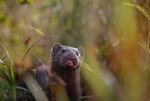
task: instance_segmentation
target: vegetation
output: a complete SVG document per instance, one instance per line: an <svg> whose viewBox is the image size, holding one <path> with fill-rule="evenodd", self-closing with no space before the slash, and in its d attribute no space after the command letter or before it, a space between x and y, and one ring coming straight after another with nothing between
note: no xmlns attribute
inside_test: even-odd
<svg viewBox="0 0 150 101"><path fill-rule="evenodd" d="M35 101L34 97L26 86L20 86L22 82L19 78L23 78L23 74L42 63L43 64L49 64L50 60L50 48L53 43L58 42L62 44L78 47L85 47L85 53L84 60L81 66L81 81L82 91L81 100L88 101L149 101L150 99L149 93L150 81L150 44L150 4L149 0L42 0L0 0L0 101L18 101L21 97L28 101ZM57 89L57 99L61 101L66 95L60 91L65 90L61 87Z"/></svg>

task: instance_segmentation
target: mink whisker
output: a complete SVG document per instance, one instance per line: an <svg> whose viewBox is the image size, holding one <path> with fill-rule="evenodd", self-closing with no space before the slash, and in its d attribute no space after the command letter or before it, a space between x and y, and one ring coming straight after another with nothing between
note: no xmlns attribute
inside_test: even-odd
<svg viewBox="0 0 150 101"><path fill-rule="evenodd" d="M84 62L84 63L81 64L81 69L83 66L83 70L86 70L95 74L97 74L94 70L90 68L88 64Z"/></svg>
<svg viewBox="0 0 150 101"><path fill-rule="evenodd" d="M61 60L59 59L54 59L56 60L52 60L51 63Z"/></svg>

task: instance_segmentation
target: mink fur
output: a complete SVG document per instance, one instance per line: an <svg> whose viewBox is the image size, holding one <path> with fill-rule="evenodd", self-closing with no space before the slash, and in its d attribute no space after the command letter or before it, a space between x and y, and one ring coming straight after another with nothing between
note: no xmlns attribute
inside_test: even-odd
<svg viewBox="0 0 150 101"><path fill-rule="evenodd" d="M79 101L80 93L80 67L79 69L81 62L83 50L82 48L76 48L68 46L66 46L59 44L54 44L51 49L51 65L48 69L42 66L37 67L35 77L38 82L42 88L43 88L46 92L49 87L50 83L50 79L52 75L52 74L56 74L65 84L65 88L69 99L71 101ZM50 73L51 76L50 77L48 73ZM49 94L46 95L50 96ZM48 91L47 93L49 93ZM51 97L53 97L52 95ZM49 72L50 71L52 72Z"/></svg>

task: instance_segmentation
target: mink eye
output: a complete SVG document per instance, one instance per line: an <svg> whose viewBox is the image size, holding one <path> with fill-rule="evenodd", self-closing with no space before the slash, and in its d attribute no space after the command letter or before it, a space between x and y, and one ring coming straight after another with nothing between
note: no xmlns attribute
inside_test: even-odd
<svg viewBox="0 0 150 101"><path fill-rule="evenodd" d="M61 52L64 53L67 51L64 49L63 48Z"/></svg>
<svg viewBox="0 0 150 101"><path fill-rule="evenodd" d="M76 55L79 56L79 54L76 50Z"/></svg>

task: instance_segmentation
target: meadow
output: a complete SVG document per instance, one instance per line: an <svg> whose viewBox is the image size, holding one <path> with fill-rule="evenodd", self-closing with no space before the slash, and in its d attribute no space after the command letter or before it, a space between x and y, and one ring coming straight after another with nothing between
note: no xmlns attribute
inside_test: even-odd
<svg viewBox="0 0 150 101"><path fill-rule="evenodd" d="M22 101L47 101L41 89L38 93L35 89L39 90L39 86L35 84L32 77L24 80L24 75L41 64L48 64L50 67L51 55L51 48L54 43L62 43L60 44L76 47L84 47L84 56L83 61L80 67L81 79L81 91L82 91L80 99L82 101L150 101L150 29L150 0L0 0L0 101L19 101L23 99ZM56 101L68 101L68 100L63 88L59 87L56 90L56 96L51 96L52 98L56 98ZM24 83L26 81L34 87L29 88Z"/></svg>

